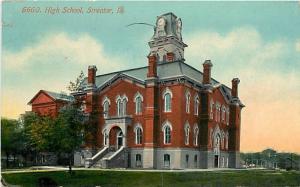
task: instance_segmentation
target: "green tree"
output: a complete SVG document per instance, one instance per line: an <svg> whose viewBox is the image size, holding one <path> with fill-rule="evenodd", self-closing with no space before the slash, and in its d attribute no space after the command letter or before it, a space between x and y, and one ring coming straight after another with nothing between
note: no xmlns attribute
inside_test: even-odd
<svg viewBox="0 0 300 187"><path fill-rule="evenodd" d="M10 166L9 165L9 156L12 155L13 155L14 159L14 164L16 155L22 151L24 147L23 144L21 137L22 133L22 130L20 124L17 120L2 118L1 119L1 151L6 153L6 167Z"/></svg>
<svg viewBox="0 0 300 187"><path fill-rule="evenodd" d="M65 107L61 110L54 124L55 124L51 130L52 130L51 135L52 149L50 149L58 154L62 153L66 153L70 156L68 156L69 160L69 171L71 174L72 170L72 161L74 153L74 151L78 149L81 146L84 139L84 121L85 117L82 111L77 107L73 104Z"/></svg>
<svg viewBox="0 0 300 187"><path fill-rule="evenodd" d="M68 90L72 92L80 91L81 90L81 86L80 86L84 80L85 76L82 70L77 78L76 78L75 82L70 81L68 86L67 87Z"/></svg>

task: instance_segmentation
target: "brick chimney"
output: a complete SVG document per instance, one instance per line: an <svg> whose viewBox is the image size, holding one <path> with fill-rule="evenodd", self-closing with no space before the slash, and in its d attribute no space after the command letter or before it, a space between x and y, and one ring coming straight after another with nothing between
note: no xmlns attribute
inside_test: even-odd
<svg viewBox="0 0 300 187"><path fill-rule="evenodd" d="M231 93L232 97L233 97L237 98L238 96L238 85L240 81L238 78L234 78L233 80L232 78L232 88Z"/></svg>
<svg viewBox="0 0 300 187"><path fill-rule="evenodd" d="M90 65L88 68L88 85L95 85L95 81L96 73L97 69L95 65Z"/></svg>
<svg viewBox="0 0 300 187"><path fill-rule="evenodd" d="M174 53L170 52L169 51L166 55L166 61L169 62L173 62L174 60Z"/></svg>
<svg viewBox="0 0 300 187"><path fill-rule="evenodd" d="M211 68L213 65L210 60L206 60L203 64L203 82L201 83L206 84L210 84L211 82Z"/></svg>
<svg viewBox="0 0 300 187"><path fill-rule="evenodd" d="M150 54L148 57L148 70L147 77L157 77L157 58L155 54Z"/></svg>

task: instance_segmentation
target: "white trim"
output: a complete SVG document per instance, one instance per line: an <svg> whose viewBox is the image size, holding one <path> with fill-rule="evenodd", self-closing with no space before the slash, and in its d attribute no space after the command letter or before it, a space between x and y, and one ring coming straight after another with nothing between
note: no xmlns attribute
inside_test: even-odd
<svg viewBox="0 0 300 187"><path fill-rule="evenodd" d="M164 91L162 93L162 97L164 100L164 96L168 93L172 96L170 97L173 98L173 95L171 89L170 90L167 86Z"/></svg>
<svg viewBox="0 0 300 187"><path fill-rule="evenodd" d="M110 99L106 96L105 96L102 101L102 107L107 100L110 106L111 104Z"/></svg>
<svg viewBox="0 0 300 187"><path fill-rule="evenodd" d="M184 138L185 145L189 145L190 131L190 126L187 120L184 127L185 134L183 135L185 135Z"/></svg>
<svg viewBox="0 0 300 187"><path fill-rule="evenodd" d="M197 123L195 123L194 126L194 139L193 137L194 142L193 142L195 146L198 146L198 140L199 132L199 128Z"/></svg>
<svg viewBox="0 0 300 187"><path fill-rule="evenodd" d="M186 108L186 113L190 113L191 98L191 94L190 94L189 90L186 90L185 94Z"/></svg>
<svg viewBox="0 0 300 187"><path fill-rule="evenodd" d="M140 92L137 92L134 97L133 101L136 102L136 100L139 96L140 97L142 102L143 102L143 96L144 95L140 94Z"/></svg>
<svg viewBox="0 0 300 187"><path fill-rule="evenodd" d="M171 124L168 120L164 122L162 128L163 134L164 144L170 144L172 140L172 125ZM165 131L168 126L170 129L170 143L166 143L166 136Z"/></svg>

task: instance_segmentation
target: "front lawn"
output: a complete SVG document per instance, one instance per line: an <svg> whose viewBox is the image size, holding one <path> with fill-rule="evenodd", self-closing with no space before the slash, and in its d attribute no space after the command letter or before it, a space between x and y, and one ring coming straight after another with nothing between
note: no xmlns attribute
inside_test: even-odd
<svg viewBox="0 0 300 187"><path fill-rule="evenodd" d="M231 170L227 171L211 171L189 172L157 172L113 171L89 170L77 170L74 176L70 176L68 172L62 171L36 172L22 173L12 173L2 174L7 183L21 185L25 187L32 187L37 186L38 179L42 177L47 177L52 179L62 186L67 187L67 186L74 187L93 187L97 186L106 187L111 187L115 186L122 187L157 187L162 186L167 187L177 187L188 186L192 187L201 186L300 186L300 171L276 171L256 170L234 171Z"/></svg>

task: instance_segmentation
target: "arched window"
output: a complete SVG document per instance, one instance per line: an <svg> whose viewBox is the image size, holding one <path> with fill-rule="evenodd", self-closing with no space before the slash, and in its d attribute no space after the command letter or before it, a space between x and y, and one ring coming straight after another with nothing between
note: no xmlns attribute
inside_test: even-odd
<svg viewBox="0 0 300 187"><path fill-rule="evenodd" d="M188 123L186 123L185 128L185 145L188 145L189 143L189 137L190 131L190 127Z"/></svg>
<svg viewBox="0 0 300 187"><path fill-rule="evenodd" d="M140 128L139 126L135 128L135 143L138 144L142 144L142 131L141 126Z"/></svg>
<svg viewBox="0 0 300 187"><path fill-rule="evenodd" d="M226 124L229 125L229 107L227 107L226 112Z"/></svg>
<svg viewBox="0 0 300 187"><path fill-rule="evenodd" d="M163 133L164 137L164 144L170 144L171 142L171 134L172 128L171 124L167 121L168 122L165 122L162 128Z"/></svg>
<svg viewBox="0 0 300 187"><path fill-rule="evenodd" d="M213 114L214 108L214 102L212 99L210 102L210 119L213 119L214 113Z"/></svg>
<svg viewBox="0 0 300 187"><path fill-rule="evenodd" d="M165 110L163 111L167 112L171 112L171 96L168 92L166 95L165 93L164 100L164 106Z"/></svg>
<svg viewBox="0 0 300 187"><path fill-rule="evenodd" d="M198 146L198 141L199 129L197 124L195 124L194 131L194 145L197 146Z"/></svg>
<svg viewBox="0 0 300 187"><path fill-rule="evenodd" d="M165 168L169 168L170 166L170 155L168 154L164 154L164 166Z"/></svg>
<svg viewBox="0 0 300 187"><path fill-rule="evenodd" d="M197 115L198 115L199 111L199 99L198 95L197 95L194 100L194 114Z"/></svg>
<svg viewBox="0 0 300 187"><path fill-rule="evenodd" d="M108 118L109 114L109 102L107 101L106 100L103 104L103 114L104 118Z"/></svg>
<svg viewBox="0 0 300 187"><path fill-rule="evenodd" d="M118 116L122 116L123 114L123 104L120 98L119 100L118 98L117 103L117 114Z"/></svg>
<svg viewBox="0 0 300 187"><path fill-rule="evenodd" d="M127 114L127 100L125 97L123 100L123 105L122 116L126 116Z"/></svg>
<svg viewBox="0 0 300 187"><path fill-rule="evenodd" d="M127 112L127 107L128 97L127 99L126 95L124 95L121 97L118 95L116 100L117 104L117 115L120 116L126 116Z"/></svg>
<svg viewBox="0 0 300 187"><path fill-rule="evenodd" d="M137 97L135 101L136 114L141 114L142 112L142 101L141 97Z"/></svg>
<svg viewBox="0 0 300 187"><path fill-rule="evenodd" d="M189 92L186 92L186 113L190 113L190 100L191 96Z"/></svg>
<svg viewBox="0 0 300 187"><path fill-rule="evenodd" d="M172 93L170 89L166 88L167 89L163 92L164 106L164 112L171 112L172 98Z"/></svg>
<svg viewBox="0 0 300 187"><path fill-rule="evenodd" d="M221 117L222 121L225 121L225 115L226 111L225 106L222 106L222 119Z"/></svg>

